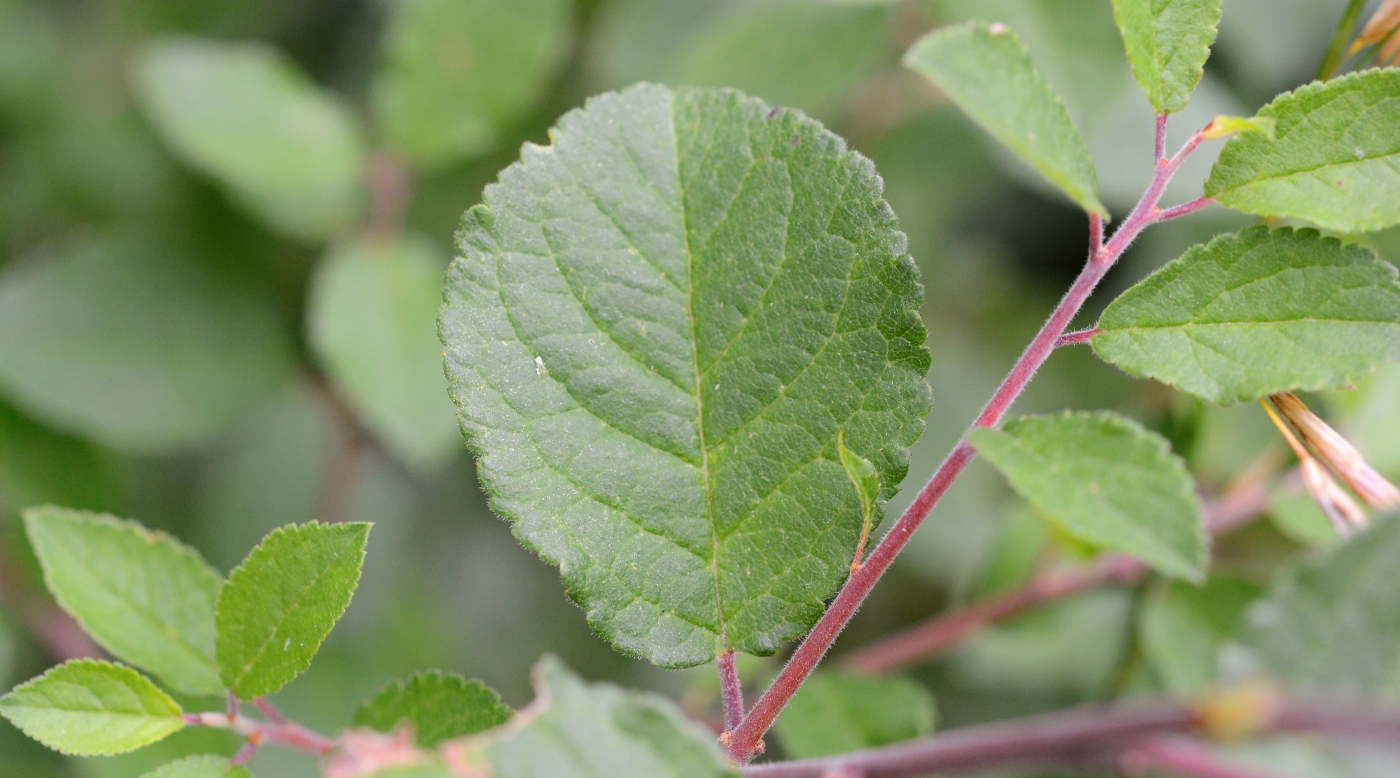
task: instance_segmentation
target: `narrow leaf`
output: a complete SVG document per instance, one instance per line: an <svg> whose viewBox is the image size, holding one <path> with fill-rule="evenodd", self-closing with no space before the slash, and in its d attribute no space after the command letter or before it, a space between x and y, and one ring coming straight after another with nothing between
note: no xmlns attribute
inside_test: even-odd
<svg viewBox="0 0 1400 778"><path fill-rule="evenodd" d="M412 727L419 745L429 749L444 740L472 734L506 723L512 713L511 709L502 703L494 690L477 680L469 680L458 675L433 671L418 674L384 688L359 708L352 719L355 727L369 727L386 733L405 722Z"/></svg>
<svg viewBox="0 0 1400 778"><path fill-rule="evenodd" d="M878 473L871 462L852 451L845 445L843 432L837 434L837 447L840 461L860 500L863 522L853 561L853 570L857 569L861 563L866 542L883 508L880 498L880 486Z"/></svg>
<svg viewBox="0 0 1400 778"><path fill-rule="evenodd" d="M240 204L273 227L294 238L318 243L354 222L363 206L362 180L365 151L356 122L345 106L310 83L284 56L264 44L214 42L209 40L167 39L151 44L140 56L133 74L135 94L154 128L186 162L218 180Z"/></svg>
<svg viewBox="0 0 1400 778"><path fill-rule="evenodd" d="M440 315L450 388L494 509L512 521L517 538L560 567L570 595L584 607L594 628L625 651L671 668L706 663L727 647L765 656L809 630L846 574L863 518L835 446L838 433L873 461L887 499L907 471L907 448L918 436L931 403L916 273L871 165L812 120L730 91L678 90L641 85L595 99L561 119L549 148L529 146L464 220Z"/></svg>
<svg viewBox="0 0 1400 778"><path fill-rule="evenodd" d="M1340 687L1365 694L1400 691L1400 599L1394 597L1400 582L1400 520L1390 516L1328 554L1285 573L1270 588L1268 594L1247 611L1239 642L1250 649L1260 667L1291 684L1313 687Z"/></svg>
<svg viewBox="0 0 1400 778"><path fill-rule="evenodd" d="M181 759L144 774L141 778L252 778L251 773L244 767L231 765L229 758L213 755L197 755Z"/></svg>
<svg viewBox="0 0 1400 778"><path fill-rule="evenodd" d="M985 428L973 430L968 437L973 446L1006 475L1015 490L1069 535L1106 549L1128 553L1166 574L1195 581L1203 579L1208 550L1199 501L1184 462L1172 453L1168 441L1130 420L1110 413L1066 412L1055 416L1023 417L1008 422L1001 431Z"/></svg>
<svg viewBox="0 0 1400 778"><path fill-rule="evenodd" d="M1270 230L1261 226L1218 238L1206 245L1194 247L1119 297L1104 311L1092 344L1099 356L1132 374L1157 379L1212 402L1228 404L1282 391L1313 390L1344 386L1400 355L1400 289L1394 268L1367 249L1323 237L1313 230Z"/></svg>
<svg viewBox="0 0 1400 778"><path fill-rule="evenodd" d="M937 712L933 697L922 685L903 677L876 677L819 672L807 680L780 715L775 724L775 732L787 756L799 759L822 757L908 740L932 732Z"/></svg>
<svg viewBox="0 0 1400 778"><path fill-rule="evenodd" d="M1216 139L1225 138L1235 134L1247 132L1256 132L1262 134L1271 140L1277 140L1277 123L1274 119L1266 117L1257 117L1249 118L1221 115L1214 118L1202 131L1202 136L1206 139Z"/></svg>
<svg viewBox="0 0 1400 778"><path fill-rule="evenodd" d="M96 641L115 656L158 676L175 689L190 694L222 695L224 691L214 653L214 606L223 579L194 551L162 533L153 533L135 523L104 515L52 507L28 509L23 515L28 536L44 572L45 583L59 603Z"/></svg>
<svg viewBox="0 0 1400 778"><path fill-rule="evenodd" d="M134 670L120 665L92 660L76 660L61 665L17 688L0 700L0 713L26 734L53 749L69 755L88 756L124 753L154 743L183 728L180 707L171 698Z"/></svg>
<svg viewBox="0 0 1400 778"><path fill-rule="evenodd" d="M383 132L391 146L422 168L435 168L490 150L510 124L517 121L544 96L548 83L568 54L572 4L566 0L404 0L394 3L384 43L385 65L374 85L373 106Z"/></svg>
<svg viewBox="0 0 1400 778"><path fill-rule="evenodd" d="M427 470L442 464L461 444L442 368L442 347L436 336L436 315L446 261L426 238L407 236L392 244L359 243L335 249L323 261L310 290L307 326L309 342L322 365L348 396L369 428L408 464Z"/></svg>
<svg viewBox="0 0 1400 778"><path fill-rule="evenodd" d="M554 659L546 658L536 666L534 673L537 700L531 707L533 715L519 727L509 727L502 740L485 744L479 756L489 763L492 778L587 778L604 775L614 778L653 778L657 776L684 776L688 778L738 778L738 773L722 756L711 733L687 720L671 701L652 694L627 691L608 684L587 684Z"/></svg>
<svg viewBox="0 0 1400 778"><path fill-rule="evenodd" d="M1323 83L1315 82L1281 96L1259 111L1259 116L1275 120L1276 138L1254 133L1240 134L1227 142L1205 186L1205 194L1228 207L1262 216L1301 218L1330 229L1349 233L1375 231L1400 224L1400 68L1368 69Z"/></svg>
<svg viewBox="0 0 1400 778"><path fill-rule="evenodd" d="M1184 109L1203 74L1203 67L1210 53L1222 12L1222 0L1113 0L1114 16L1120 30L1134 75L1158 114L1174 113Z"/></svg>
<svg viewBox="0 0 1400 778"><path fill-rule="evenodd" d="M1014 34L1001 24L974 23L944 28L924 36L904 56L905 65L935 82L965 112L1087 211L1107 215L1107 211L1098 199L1098 186L1093 164L1084 142L1059 97L1035 69L1026 48Z"/></svg>
<svg viewBox="0 0 1400 778"><path fill-rule="evenodd" d="M229 578L219 595L216 613L217 632L216 649L223 683L243 700L268 695L286 685L309 666L317 650L349 604L360 575L370 524L327 524L314 523L285 527L272 531Z"/></svg>

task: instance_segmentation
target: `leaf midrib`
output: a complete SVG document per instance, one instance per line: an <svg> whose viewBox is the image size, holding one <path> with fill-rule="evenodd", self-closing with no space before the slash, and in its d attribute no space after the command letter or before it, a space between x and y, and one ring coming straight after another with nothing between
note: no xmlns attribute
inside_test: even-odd
<svg viewBox="0 0 1400 778"><path fill-rule="evenodd" d="M1371 319L1336 319L1313 317L1302 317L1278 320L1201 322L1188 322L1180 324L1147 326L1143 325L1105 329L1101 330L1100 335L1110 335L1121 333L1172 331L1206 328L1233 327L1268 327L1284 324L1352 324L1398 326L1395 322Z"/></svg>

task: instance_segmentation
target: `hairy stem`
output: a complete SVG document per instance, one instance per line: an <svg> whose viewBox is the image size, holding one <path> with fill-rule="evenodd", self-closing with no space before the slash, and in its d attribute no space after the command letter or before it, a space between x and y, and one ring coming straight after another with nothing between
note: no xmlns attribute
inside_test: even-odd
<svg viewBox="0 0 1400 778"><path fill-rule="evenodd" d="M1058 338L1055 343L1056 348L1068 346L1078 345L1089 342L1099 332L1098 328L1090 328L1068 333L1066 333Z"/></svg>
<svg viewBox="0 0 1400 778"><path fill-rule="evenodd" d="M733 731L741 722L745 714L743 699L742 686L738 675L734 650L728 650L719 656L718 665L724 714L725 731Z"/></svg>
<svg viewBox="0 0 1400 778"><path fill-rule="evenodd" d="M855 612L931 510L975 455L964 436L858 570L852 573L838 595L740 725L729 733L726 749L731 760L744 765L761 749L761 740L783 708L810 675ZM999 422L1051 353L1060 337L1107 272L1143 229L1158 220L1160 196L1183 161L1200 143L1203 137L1198 130L1171 160L1159 160L1152 180L1138 204L1107 243L1100 248L1092 247L1084 269L974 422L971 427L991 427Z"/></svg>
<svg viewBox="0 0 1400 778"><path fill-rule="evenodd" d="M231 717L227 713L205 712L183 715L183 720L187 726L200 726L228 730L243 736L253 748L267 744L272 744L317 755L324 755L335 749L336 743L332 739L292 722L265 722L244 716Z"/></svg>

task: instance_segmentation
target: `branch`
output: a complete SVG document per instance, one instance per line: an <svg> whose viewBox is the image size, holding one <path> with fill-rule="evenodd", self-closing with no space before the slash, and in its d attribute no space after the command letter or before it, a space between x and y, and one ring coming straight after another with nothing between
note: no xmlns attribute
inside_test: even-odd
<svg viewBox="0 0 1400 778"><path fill-rule="evenodd" d="M739 678L735 661L735 654L734 650L728 650L718 657L718 670L720 678L724 713L724 727L726 732L733 730L741 723L745 712L744 708L742 686Z"/></svg>
<svg viewBox="0 0 1400 778"><path fill-rule="evenodd" d="M1083 344L1088 342L1099 333L1098 328L1090 328L1064 334L1059 337L1054 344L1056 348Z"/></svg>
<svg viewBox="0 0 1400 778"><path fill-rule="evenodd" d="M1192 778L1274 778L1273 774L1264 773L1222 762L1214 751L1204 744L1192 739L1159 736L1146 739L1129 747L1118 760L1123 772L1131 776L1143 776L1160 772L1170 773Z"/></svg>

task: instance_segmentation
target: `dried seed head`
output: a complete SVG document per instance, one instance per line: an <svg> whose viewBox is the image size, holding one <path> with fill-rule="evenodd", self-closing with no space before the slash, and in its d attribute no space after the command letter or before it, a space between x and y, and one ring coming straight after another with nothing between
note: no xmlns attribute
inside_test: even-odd
<svg viewBox="0 0 1400 778"><path fill-rule="evenodd" d="M1400 31L1395 31L1382 47L1377 56L1376 64L1382 66L1391 66L1400 65Z"/></svg>
<svg viewBox="0 0 1400 778"><path fill-rule="evenodd" d="M1391 38L1386 49L1392 48L1395 39L1391 36L1400 26L1400 0L1386 0L1377 10L1368 21L1353 43L1347 55L1353 55L1365 47ZM1383 51L1381 59L1385 59Z"/></svg>
<svg viewBox="0 0 1400 778"><path fill-rule="evenodd" d="M1400 491L1371 467L1357 449L1338 432L1309 410L1301 400L1291 393L1270 395L1270 400L1315 456L1355 492L1362 501L1374 509L1385 510L1400 506Z"/></svg>
<svg viewBox="0 0 1400 778"><path fill-rule="evenodd" d="M1367 524L1366 515L1357 503L1340 487L1314 458L1309 456L1300 460L1300 470L1305 488L1329 521L1339 536L1345 538L1351 536L1357 529L1364 528Z"/></svg>

